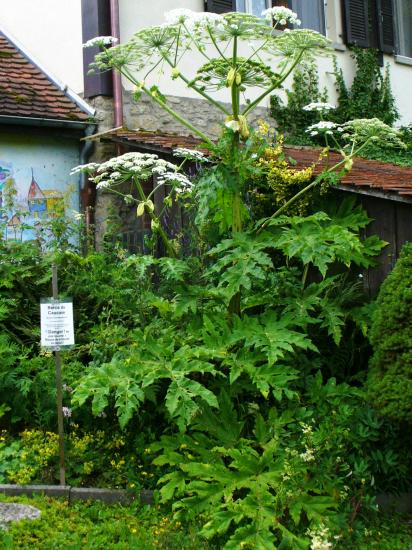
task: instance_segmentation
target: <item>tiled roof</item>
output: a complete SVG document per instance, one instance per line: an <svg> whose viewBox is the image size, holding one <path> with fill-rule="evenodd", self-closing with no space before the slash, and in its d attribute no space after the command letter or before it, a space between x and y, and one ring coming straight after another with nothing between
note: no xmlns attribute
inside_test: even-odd
<svg viewBox="0 0 412 550"><path fill-rule="evenodd" d="M412 168L404 168L392 164L356 158L352 170L341 179L341 187L361 192L369 191L370 192L377 191L384 194L389 198L402 198L412 200ZM199 148L201 140L192 136L184 136L155 132L148 132L140 130L132 131L118 128L100 135L99 139L115 141L141 149L168 154L176 147ZM297 167L304 167L310 165L318 160L320 149L307 147L285 146L285 152L297 162ZM328 160L332 165L342 160L341 155L332 152ZM322 164L316 170L321 171Z"/></svg>
<svg viewBox="0 0 412 550"><path fill-rule="evenodd" d="M81 109L58 85L41 70L0 30L0 116L12 116L32 118L41 118L58 120L83 122L88 120L90 114Z"/></svg>

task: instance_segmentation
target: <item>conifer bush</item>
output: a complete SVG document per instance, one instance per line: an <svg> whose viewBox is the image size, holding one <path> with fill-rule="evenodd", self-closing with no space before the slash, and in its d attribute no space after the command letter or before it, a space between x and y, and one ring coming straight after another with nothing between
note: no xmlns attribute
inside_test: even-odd
<svg viewBox="0 0 412 550"><path fill-rule="evenodd" d="M403 248L401 255L393 270L384 282L379 294L370 337L374 352L371 360L368 381L368 387L370 399L381 412L391 418L398 421L412 423L412 322L412 243L407 243Z"/></svg>

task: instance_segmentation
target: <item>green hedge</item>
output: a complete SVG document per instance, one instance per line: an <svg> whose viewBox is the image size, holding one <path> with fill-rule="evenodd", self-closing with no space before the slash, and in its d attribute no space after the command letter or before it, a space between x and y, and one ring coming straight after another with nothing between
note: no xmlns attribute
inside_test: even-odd
<svg viewBox="0 0 412 550"><path fill-rule="evenodd" d="M368 389L370 398L376 407L380 409L383 414L395 420L412 424L412 382L411 378L412 368L412 243L407 243L403 248L400 257L393 270L382 285L377 300L377 305L371 329L371 342L374 350L370 365L368 380Z"/></svg>

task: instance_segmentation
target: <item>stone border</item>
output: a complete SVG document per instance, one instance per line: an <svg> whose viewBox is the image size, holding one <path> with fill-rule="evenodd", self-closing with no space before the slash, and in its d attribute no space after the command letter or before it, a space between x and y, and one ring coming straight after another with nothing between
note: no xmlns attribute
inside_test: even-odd
<svg viewBox="0 0 412 550"><path fill-rule="evenodd" d="M154 503L153 491L149 490L143 490L138 494L131 491L116 489L94 488L80 488L68 486L48 485L22 485L0 484L0 493L11 496L42 494L52 497L65 497L69 502L83 500L96 500L101 501L107 504L128 504L140 497L140 503L150 505Z"/></svg>

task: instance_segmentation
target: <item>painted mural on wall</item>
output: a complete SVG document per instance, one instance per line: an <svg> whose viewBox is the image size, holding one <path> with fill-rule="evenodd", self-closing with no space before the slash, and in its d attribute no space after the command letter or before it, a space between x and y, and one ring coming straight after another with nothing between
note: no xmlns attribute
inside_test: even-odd
<svg viewBox="0 0 412 550"><path fill-rule="evenodd" d="M3 219L6 224L4 237L8 240L20 241L20 240L37 237L39 224L43 220L49 219L55 216L59 205L59 213L64 212L64 197L62 192L57 189L42 189L35 176L35 169L31 167L31 178L24 182L20 181L18 186L13 176L13 167L11 163L6 163L0 159L0 206L3 211Z"/></svg>
<svg viewBox="0 0 412 550"><path fill-rule="evenodd" d="M7 143L3 142L0 133L0 205L1 231L5 240L16 241L45 238L44 225L58 215L78 209L79 196L78 191L78 182L71 180L69 175L71 167L78 163L78 146L73 141L54 139L47 137L31 136L8 136Z"/></svg>

